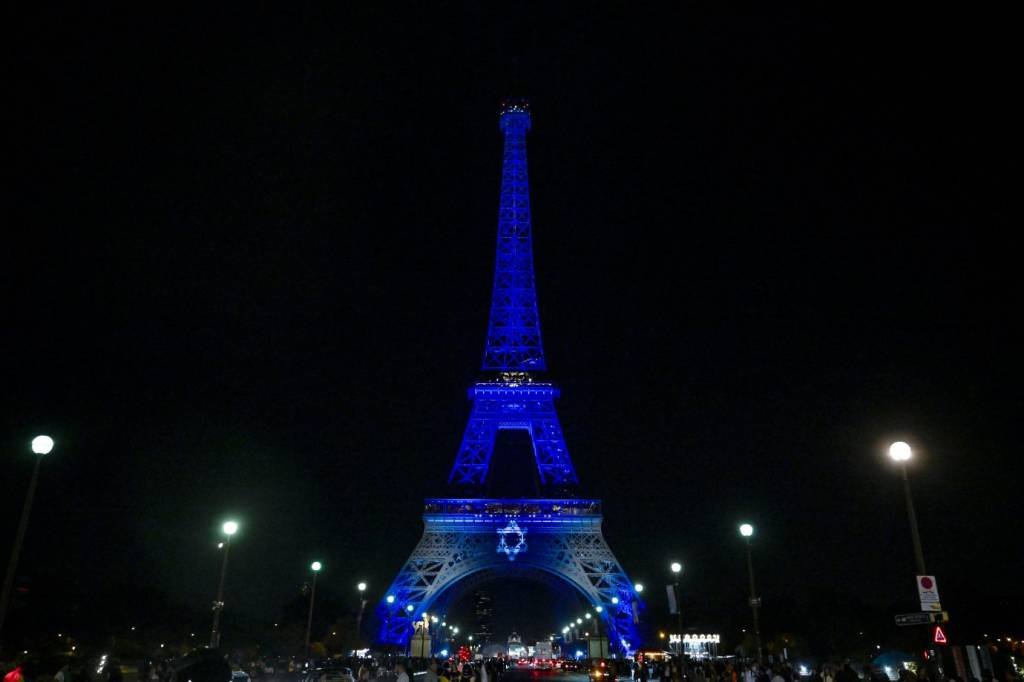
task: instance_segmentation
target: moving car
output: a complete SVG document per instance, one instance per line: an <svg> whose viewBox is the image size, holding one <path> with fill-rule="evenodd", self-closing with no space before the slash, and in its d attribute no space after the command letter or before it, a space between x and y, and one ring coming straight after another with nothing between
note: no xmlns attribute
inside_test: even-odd
<svg viewBox="0 0 1024 682"><path fill-rule="evenodd" d="M589 678L590 682L614 682L616 679L614 664L610 665L605 659L594 659L590 666Z"/></svg>

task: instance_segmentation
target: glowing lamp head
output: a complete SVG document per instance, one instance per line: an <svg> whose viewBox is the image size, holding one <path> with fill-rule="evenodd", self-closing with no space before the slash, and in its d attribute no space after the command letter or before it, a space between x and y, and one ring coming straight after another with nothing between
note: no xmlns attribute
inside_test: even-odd
<svg viewBox="0 0 1024 682"><path fill-rule="evenodd" d="M588 613L585 614L585 618L589 620L590 619L592 618L592 614L588 612Z"/></svg>
<svg viewBox="0 0 1024 682"><path fill-rule="evenodd" d="M363 592L367 589L367 585L365 582L361 582L357 584L357 588L359 592Z"/></svg>
<svg viewBox="0 0 1024 682"><path fill-rule="evenodd" d="M577 618L576 621L577 624L582 624L582 618Z"/></svg>
<svg viewBox="0 0 1024 682"><path fill-rule="evenodd" d="M638 584L635 584L634 588L637 593L642 593L644 588L644 586L640 583L636 583Z"/></svg>
<svg viewBox="0 0 1024 682"><path fill-rule="evenodd" d="M386 600L387 604L393 604L395 600L395 599L394 595L387 595Z"/></svg>
<svg viewBox="0 0 1024 682"><path fill-rule="evenodd" d="M739 531L742 536L748 538L752 536L754 532L754 529L752 525L748 523L744 523L739 526Z"/></svg>
<svg viewBox="0 0 1024 682"><path fill-rule="evenodd" d="M612 597L611 602L613 605L617 605L619 603L619 599L616 595L616 597Z"/></svg>
<svg viewBox="0 0 1024 682"><path fill-rule="evenodd" d="M411 604L410 604L406 606L406 611L410 613L412 613L415 609L415 607Z"/></svg>
<svg viewBox="0 0 1024 682"><path fill-rule="evenodd" d="M906 442L898 441L891 444L888 451L889 456L895 461L900 462L904 462L910 459L912 455L911 447Z"/></svg>
<svg viewBox="0 0 1024 682"><path fill-rule="evenodd" d="M677 562L673 562L670 567L673 574L678 574L682 571L682 567L681 563Z"/></svg>
<svg viewBox="0 0 1024 682"><path fill-rule="evenodd" d="M31 444L32 452L39 455L45 455L51 452L55 443L52 438L46 435L39 435L32 439Z"/></svg>
<svg viewBox="0 0 1024 682"><path fill-rule="evenodd" d="M315 572L319 572L322 568L322 564L318 561L314 561L311 565L311 569Z"/></svg>
<svg viewBox="0 0 1024 682"><path fill-rule="evenodd" d="M232 521L227 521L222 525L222 530L225 535L231 536L237 533L239 526L238 522Z"/></svg>
<svg viewBox="0 0 1024 682"><path fill-rule="evenodd" d="M599 605L595 607L595 611L598 613L604 612L603 611L603 607Z"/></svg>

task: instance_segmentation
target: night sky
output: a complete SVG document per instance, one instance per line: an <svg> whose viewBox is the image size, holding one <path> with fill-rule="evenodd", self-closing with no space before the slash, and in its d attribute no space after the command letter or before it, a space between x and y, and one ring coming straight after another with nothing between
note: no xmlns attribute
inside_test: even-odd
<svg viewBox="0 0 1024 682"><path fill-rule="evenodd" d="M465 389L479 374L490 297L501 153L496 106L509 93L531 97L534 126L529 145L538 293L550 377L562 387L560 414L583 493L604 499L606 537L631 576L649 585L651 619L664 619L668 561L683 560L687 618L710 631L746 626L746 572L737 522L753 522L765 629L802 629L802 614L843 609L890 622L895 609L914 610L913 561L899 475L883 453L892 438L908 439L919 455L910 466L928 567L961 629L1019 626L1022 608L1019 259L1009 232L1018 125L1009 23L995 16L878 13L862 5L848 15L782 10L661 13L588 4L281 5L255 3L236 12L220 7L21 7L16 12L7 111L8 187L3 254L4 407L0 414L0 556L6 557L33 463L26 444L38 431L52 434L19 575L34 590L121 591L108 608L133 620L131 589L148 587L201 614L215 596L217 526L229 514L242 521L229 573L228 608L256 619L274 619L298 592L311 559L324 561L323 585L344 595L362 578L378 599L419 538L422 497L441 495L469 412ZM497 627L543 628L549 617L544 587L527 599L495 598Z"/></svg>

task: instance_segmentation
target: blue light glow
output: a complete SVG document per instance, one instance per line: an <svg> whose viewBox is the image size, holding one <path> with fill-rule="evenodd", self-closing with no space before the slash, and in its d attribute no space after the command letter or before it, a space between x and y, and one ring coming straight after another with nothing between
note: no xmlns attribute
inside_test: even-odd
<svg viewBox="0 0 1024 682"><path fill-rule="evenodd" d="M639 642L638 624L643 607L631 582L601 534L601 500L575 497L577 478L554 405L560 390L536 374L546 369L537 304L533 258L526 138L533 122L526 100L509 100L503 103L499 120L504 141L495 269L489 323L482 367L489 377L470 387L471 413L449 480L460 497L426 499L423 512L424 534L376 610L380 625L378 643L406 647L416 629L415 612L445 613L459 594L458 584L477 573L524 575L559 579L555 586L593 605L611 644L625 657L632 654L631 642ZM537 499L498 499L479 496L487 479L497 432L502 429L526 430L532 441L541 490ZM525 540L529 526L529 550Z"/></svg>
<svg viewBox="0 0 1024 682"><path fill-rule="evenodd" d="M521 99L504 102L500 117L500 127L505 135L499 215L497 253L491 314L483 366L483 370L514 371L543 371L545 367L534 279L530 206L525 135L532 125L527 103Z"/></svg>
<svg viewBox="0 0 1024 682"><path fill-rule="evenodd" d="M497 547L497 551L505 554L510 561L514 561L518 553L527 551L527 544L525 538L528 529L518 527L516 520L512 519L506 527L497 529L499 540Z"/></svg>

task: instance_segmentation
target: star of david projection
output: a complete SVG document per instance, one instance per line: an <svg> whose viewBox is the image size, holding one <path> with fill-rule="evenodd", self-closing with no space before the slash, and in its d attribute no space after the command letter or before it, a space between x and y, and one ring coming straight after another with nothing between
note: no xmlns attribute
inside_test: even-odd
<svg viewBox="0 0 1024 682"><path fill-rule="evenodd" d="M527 548L527 544L525 540L527 529L521 529L513 518L506 527L497 529L497 533L499 537L497 548L497 553L505 553L510 561L514 561L517 555L521 552L525 552Z"/></svg>

